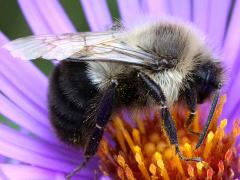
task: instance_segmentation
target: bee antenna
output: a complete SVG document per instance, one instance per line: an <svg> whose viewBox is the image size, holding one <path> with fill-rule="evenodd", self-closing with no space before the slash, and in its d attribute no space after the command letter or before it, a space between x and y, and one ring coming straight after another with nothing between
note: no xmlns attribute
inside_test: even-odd
<svg viewBox="0 0 240 180"><path fill-rule="evenodd" d="M80 164L67 175L66 178L67 180L71 180L71 178L75 175L87 164L90 159L90 158L88 155L87 158L86 156L81 164Z"/></svg>
<svg viewBox="0 0 240 180"><path fill-rule="evenodd" d="M209 112L207 120L204 126L204 128L199 137L198 143L197 144L195 148L196 149L200 147L203 142L204 139L207 133L207 131L209 127L211 121L215 110L216 108L217 103L219 98L220 93L220 89L222 86L222 85L220 82L218 85L218 88L216 92L215 93L214 98L211 105L210 112Z"/></svg>

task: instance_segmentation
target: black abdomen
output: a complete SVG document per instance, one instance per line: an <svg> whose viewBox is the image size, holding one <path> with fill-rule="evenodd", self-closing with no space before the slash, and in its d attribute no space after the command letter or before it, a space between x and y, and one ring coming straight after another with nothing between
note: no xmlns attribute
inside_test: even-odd
<svg viewBox="0 0 240 180"><path fill-rule="evenodd" d="M87 67L86 63L62 62L56 66L50 79L49 94L48 102L49 108L49 114L51 122L54 127L56 132L60 139L69 144L78 145L85 145L88 136L94 126L94 122L89 118L85 116L86 107L89 107L90 100L98 93L95 86L91 83L86 74ZM84 123L84 120L88 120L88 122Z"/></svg>

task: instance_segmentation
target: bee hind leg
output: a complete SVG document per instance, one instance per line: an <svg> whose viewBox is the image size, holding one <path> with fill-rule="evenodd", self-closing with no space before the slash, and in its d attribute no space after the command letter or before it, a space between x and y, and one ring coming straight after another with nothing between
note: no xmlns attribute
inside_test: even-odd
<svg viewBox="0 0 240 180"><path fill-rule="evenodd" d="M202 158L198 157L194 157L188 158L189 157L184 157L181 151L180 152L178 141L176 128L173 121L170 113L167 107L166 98L160 86L157 85L151 78L144 74L140 72L139 74L138 72L138 77L142 82L145 87L145 88L153 98L161 107L161 111L162 117L164 124L166 132L169 138L171 144L175 146L176 152L181 159L187 161L193 161L200 162Z"/></svg>
<svg viewBox="0 0 240 180"><path fill-rule="evenodd" d="M78 166L71 172L66 176L66 179L70 180L73 176L77 174L82 168L86 166L86 165L93 155L97 152L98 146L102 138L104 131L104 129L111 115L115 97L115 89L117 85L117 81L113 81L109 88L105 91L105 93L102 98L99 105L99 110L96 116L96 124L92 134L90 137L88 142L85 148L84 157L84 159L82 163Z"/></svg>

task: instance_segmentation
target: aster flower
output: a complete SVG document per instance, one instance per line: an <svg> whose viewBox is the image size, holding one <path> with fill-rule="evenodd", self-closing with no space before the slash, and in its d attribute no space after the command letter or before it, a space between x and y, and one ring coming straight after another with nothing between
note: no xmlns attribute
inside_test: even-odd
<svg viewBox="0 0 240 180"><path fill-rule="evenodd" d="M176 16L193 23L206 33L212 44L223 52L223 61L229 73L229 82L226 86L227 100L223 109L225 96L220 100L211 128L204 145L197 151L192 150L197 137L188 135L182 126L182 122L187 111L172 110L177 124L181 147L186 156L196 155L203 157L204 163L189 163L180 161L162 134L158 125L159 117L156 113L136 117L131 121L126 110L108 126L107 132L115 145L110 144L107 139L103 140L98 153L100 161L93 159L74 179L94 179L94 170L98 168L97 161L102 173L111 177L124 177L131 179L143 177L147 179L156 179L160 176L164 179L171 179L177 177L188 178L201 177L214 178L229 177L236 178L240 174L239 143L235 142L239 131L239 124L235 119L240 116L240 97L237 92L239 88L238 80L240 79L239 64L240 31L239 26L240 1L225 1L220 3L216 1L191 1L183 0L180 4L177 0L146 1L148 0L139 1L135 0L129 1L118 0L117 3L121 17L125 23L130 23L143 15L157 16L170 15ZM4 49L0 49L0 80L1 84L0 95L0 113L11 121L0 124L0 179L7 179L61 179L65 179L65 175L82 161L81 152L63 144L56 138L49 123L47 113L47 101L46 97L48 84L47 77L40 72L31 62L13 58ZM75 31L74 25L70 22L59 1L37 0L18 0L19 5L26 19L34 34L58 34ZM112 20L106 1L80 0L83 10L91 30L96 31L104 30L111 24ZM199 130L202 126L201 122L204 113L199 110L199 117L197 116L193 124L194 130ZM4 34L0 32L0 46L9 41ZM218 119L223 120L217 125ZM177 112L185 112L178 115ZM154 130L149 132L150 127Z"/></svg>

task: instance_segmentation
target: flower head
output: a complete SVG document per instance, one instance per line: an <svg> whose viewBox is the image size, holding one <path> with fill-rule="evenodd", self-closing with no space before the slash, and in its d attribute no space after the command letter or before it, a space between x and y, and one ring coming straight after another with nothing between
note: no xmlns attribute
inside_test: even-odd
<svg viewBox="0 0 240 180"><path fill-rule="evenodd" d="M111 126L107 129L110 135L116 144L114 145L109 144L107 139L103 140L98 154L100 158L100 168L102 172L115 178L124 179L158 179L160 178L165 180L172 179L194 178L203 179L206 177L209 179L219 179L229 177L234 178L239 177L240 173L239 165L240 161L240 157L238 155L240 152L239 147L236 146L236 140L240 133L240 123L236 121L228 134L225 133L225 128L227 124L228 120L223 118L218 126L217 123L217 118L218 120L226 98L224 95L218 105L217 110L214 115L210 130L207 136L206 141L198 150L193 149L196 145L198 138L190 133L188 131L184 126L185 117L181 114L179 114L178 109L173 110L174 118L176 122L180 144L180 149L186 157L194 157L198 156L203 158L202 162L182 161L175 152L175 148L171 146L163 130L158 113L156 112L154 117L152 119L148 116L134 118L134 125L129 124L124 118L119 116L113 119ZM202 124L199 119L200 110L193 123L193 130L198 131L202 128Z"/></svg>
<svg viewBox="0 0 240 180"><path fill-rule="evenodd" d="M240 75L239 70L240 65L239 61L240 33L239 25L240 1L225 1L220 3L216 1L184 1L180 3L174 0L169 1L165 0L155 1L146 0L134 1L117 0L117 4L121 18L125 22L129 22L146 15L157 17L168 15L176 16L184 20L192 22L205 32L214 46L220 47L223 53L223 62L229 70L229 82L225 89L228 95L228 100L221 116L227 118L227 128L225 120L217 127L217 120L219 115L215 114L211 129L206 142L199 150L195 151L192 148L197 137L187 134L183 128L182 123L184 118L173 111L178 128L182 150L186 156L200 156L204 158L205 163L194 164L180 161L163 135L159 124L160 120L157 114L153 119L148 117L140 117L135 120L137 125L131 126L125 122L123 117L117 119L109 126L108 131L112 136L117 146L113 146L111 141L103 141L99 154L101 160L106 160L106 162L100 162L101 172L116 176L123 175L130 179L134 177L158 177L171 178L174 172L185 177L200 176L212 177L238 174L239 165L239 147L234 146L235 137L239 134L239 123L233 123L236 117L240 117L240 111L239 107L240 101L238 80ZM8 119L1 120L0 129L0 179L51 179L65 179L65 175L68 173L82 161L82 153L61 143L54 134L48 119L47 111L47 97L48 79L40 70L29 61L24 61L11 57L7 51L0 49L0 113ZM34 35L35 34L58 34L75 31L74 25L72 24L59 1L53 0L17 0L19 6ZM96 31L103 30L111 24L112 20L107 2L103 0L99 0L96 4L95 0L81 0L81 5L91 30ZM97 168L95 159L74 178L79 179L93 179L93 170ZM10 40L0 31L0 47ZM194 130L200 130L201 125L197 119L193 125ZM221 102L217 112L222 112ZM199 111L200 116L204 113ZM233 161L237 163L232 165Z"/></svg>

